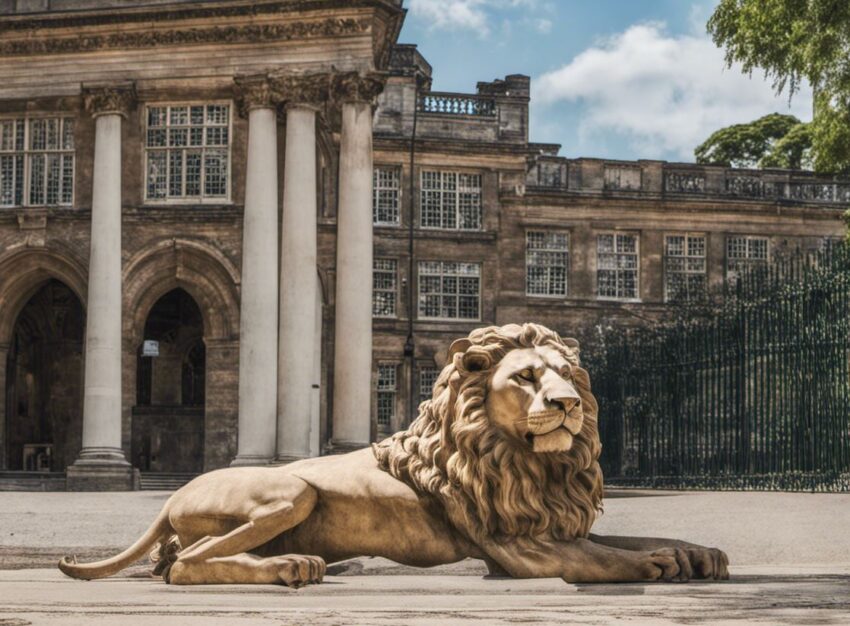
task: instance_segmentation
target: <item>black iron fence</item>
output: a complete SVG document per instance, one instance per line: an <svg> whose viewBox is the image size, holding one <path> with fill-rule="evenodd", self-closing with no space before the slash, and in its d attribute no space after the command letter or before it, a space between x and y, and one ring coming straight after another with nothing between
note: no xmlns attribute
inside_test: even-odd
<svg viewBox="0 0 850 626"><path fill-rule="evenodd" d="M681 307L669 322L608 338L592 352L585 352L600 410L600 432L603 443L603 467L609 484L682 488L850 491L850 250L842 244L816 254L785 259L764 270L745 274L714 307Z"/></svg>

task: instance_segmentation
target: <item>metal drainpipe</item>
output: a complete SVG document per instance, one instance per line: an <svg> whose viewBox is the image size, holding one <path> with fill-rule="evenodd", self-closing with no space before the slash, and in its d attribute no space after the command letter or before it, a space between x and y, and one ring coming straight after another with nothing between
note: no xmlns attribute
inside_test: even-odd
<svg viewBox="0 0 850 626"><path fill-rule="evenodd" d="M419 82L420 78L417 73L415 82L413 123L410 150L410 159L409 166L410 170L409 197L410 206L408 230L408 250L409 256L407 289L408 293L408 333L404 348L404 355L409 363L409 383L408 412L410 421L416 418L417 404L415 400L416 394L414 323L414 308L415 300L413 291L414 273L414 232L415 210L415 147L419 102Z"/></svg>

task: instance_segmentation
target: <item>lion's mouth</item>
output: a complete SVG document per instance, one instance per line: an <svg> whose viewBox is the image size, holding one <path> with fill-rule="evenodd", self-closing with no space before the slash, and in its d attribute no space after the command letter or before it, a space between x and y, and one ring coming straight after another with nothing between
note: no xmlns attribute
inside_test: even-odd
<svg viewBox="0 0 850 626"><path fill-rule="evenodd" d="M541 453L565 452L570 450L573 444L574 436L580 432L583 422L583 413L578 403L567 411L559 409L550 409L528 413L527 418L527 429L526 438L531 444L534 452Z"/></svg>

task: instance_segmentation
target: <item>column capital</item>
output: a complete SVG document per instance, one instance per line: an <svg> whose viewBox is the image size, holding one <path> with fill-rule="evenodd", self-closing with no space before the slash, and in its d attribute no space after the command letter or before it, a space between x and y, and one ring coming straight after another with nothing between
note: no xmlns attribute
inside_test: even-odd
<svg viewBox="0 0 850 626"><path fill-rule="evenodd" d="M329 98L331 86L331 75L327 73L277 73L270 76L273 91L280 102L286 106L305 107L312 108L318 111Z"/></svg>
<svg viewBox="0 0 850 626"><path fill-rule="evenodd" d="M332 93L334 100L343 103L368 103L374 105L377 97L383 90L386 82L386 74L375 72L363 74L356 72L342 72L333 75L332 86Z"/></svg>
<svg viewBox="0 0 850 626"><path fill-rule="evenodd" d="M254 108L263 108L276 109L278 100L268 75L254 75L250 76L238 76L234 78L237 106L241 117L248 117L248 113Z"/></svg>
<svg viewBox="0 0 850 626"><path fill-rule="evenodd" d="M126 118L130 110L135 108L137 101L137 96L134 82L121 84L99 85L82 85L81 92L86 110L94 117L111 114L117 114Z"/></svg>

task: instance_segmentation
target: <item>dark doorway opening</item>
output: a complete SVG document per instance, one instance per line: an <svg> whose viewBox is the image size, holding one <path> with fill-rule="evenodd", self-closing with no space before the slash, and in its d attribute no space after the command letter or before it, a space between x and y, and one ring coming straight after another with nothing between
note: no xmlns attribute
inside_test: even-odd
<svg viewBox="0 0 850 626"><path fill-rule="evenodd" d="M165 473L199 473L203 470L204 448L205 371L206 365L203 319L198 305L186 291L176 288L158 300L149 313L144 330L143 343L138 347L136 405L133 410L131 452L133 462L142 472Z"/></svg>
<svg viewBox="0 0 850 626"><path fill-rule="evenodd" d="M30 299L20 312L15 323L6 369L6 469L16 471L60 472L74 462L80 451L82 438L83 378L83 344L85 317L81 301L68 287L58 280L49 280Z"/></svg>

